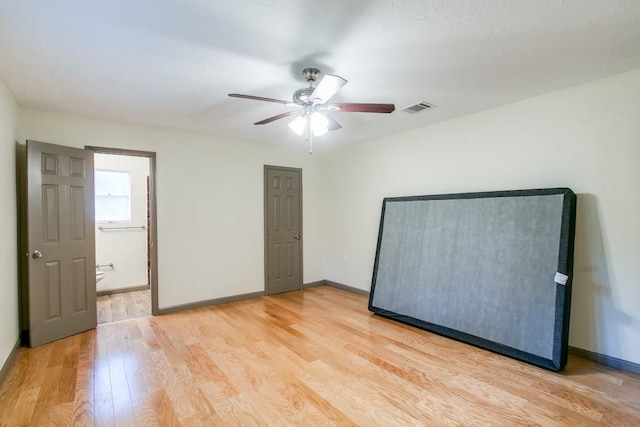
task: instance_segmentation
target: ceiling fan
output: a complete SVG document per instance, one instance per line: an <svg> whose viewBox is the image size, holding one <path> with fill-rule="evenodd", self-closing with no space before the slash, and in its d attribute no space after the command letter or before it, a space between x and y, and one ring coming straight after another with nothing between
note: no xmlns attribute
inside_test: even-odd
<svg viewBox="0 0 640 427"><path fill-rule="evenodd" d="M285 112L254 123L256 125L262 125L291 116L297 116L288 126L301 136L304 132L305 138L309 143L310 149L308 153L312 154L312 138L323 134L329 131L334 131L340 129L341 125L327 113L329 111L348 112L383 113L392 113L396 107L392 104L360 103L327 103L347 82L343 77L327 74L315 85L320 71L315 68L305 68L302 73L309 86L295 91L292 98L292 102L278 99L232 93L227 96L239 98L277 103L292 107L297 107L296 110Z"/></svg>

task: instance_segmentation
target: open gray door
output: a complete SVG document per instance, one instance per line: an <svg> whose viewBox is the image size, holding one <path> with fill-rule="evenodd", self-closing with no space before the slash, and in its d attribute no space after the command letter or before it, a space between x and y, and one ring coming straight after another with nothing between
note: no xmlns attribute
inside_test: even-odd
<svg viewBox="0 0 640 427"><path fill-rule="evenodd" d="M29 345L36 346L97 327L95 262L93 153L84 150L27 140L27 176L28 258L28 311Z"/></svg>

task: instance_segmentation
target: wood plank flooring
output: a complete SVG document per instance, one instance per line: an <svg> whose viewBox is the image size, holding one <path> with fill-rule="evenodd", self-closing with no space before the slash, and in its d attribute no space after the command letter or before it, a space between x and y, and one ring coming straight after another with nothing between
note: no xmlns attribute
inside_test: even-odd
<svg viewBox="0 0 640 427"><path fill-rule="evenodd" d="M97 312L98 324L102 324L151 315L151 297L150 290L142 290L99 296L97 298Z"/></svg>
<svg viewBox="0 0 640 427"><path fill-rule="evenodd" d="M157 317L145 317L100 326L94 330L33 349L21 349L14 365L0 388L0 426L74 425L81 426L214 426L359 425L363 426L448 425L505 425L640 426L640 377L572 356L564 373L554 373L370 314L365 297L325 286Z"/></svg>

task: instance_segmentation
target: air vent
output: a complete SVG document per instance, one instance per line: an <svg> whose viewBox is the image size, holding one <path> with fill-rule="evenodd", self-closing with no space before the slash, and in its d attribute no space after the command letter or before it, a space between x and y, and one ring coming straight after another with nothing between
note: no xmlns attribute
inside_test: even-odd
<svg viewBox="0 0 640 427"><path fill-rule="evenodd" d="M436 106L432 104L423 101L420 102L409 106L403 109L405 112L413 114L419 112L429 109L435 108Z"/></svg>

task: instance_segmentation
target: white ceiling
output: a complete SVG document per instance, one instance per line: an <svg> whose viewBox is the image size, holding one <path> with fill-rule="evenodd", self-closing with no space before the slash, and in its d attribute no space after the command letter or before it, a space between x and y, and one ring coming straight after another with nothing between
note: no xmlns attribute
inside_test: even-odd
<svg viewBox="0 0 640 427"><path fill-rule="evenodd" d="M291 109L279 104L228 98L226 94L234 92L290 100L293 91L305 86L300 70L311 65L350 81L332 100L338 102L368 102L395 103L397 110L393 114L332 113L344 128L314 140L317 151L404 131L640 67L640 0L404 0L358 1L334 0L242 0L224 1L202 0L0 0L0 77L22 106L132 123L198 131L225 138L304 147L300 138L287 128L290 118L257 127L252 123ZM412 115L400 110L419 101L428 101L439 108Z"/></svg>

